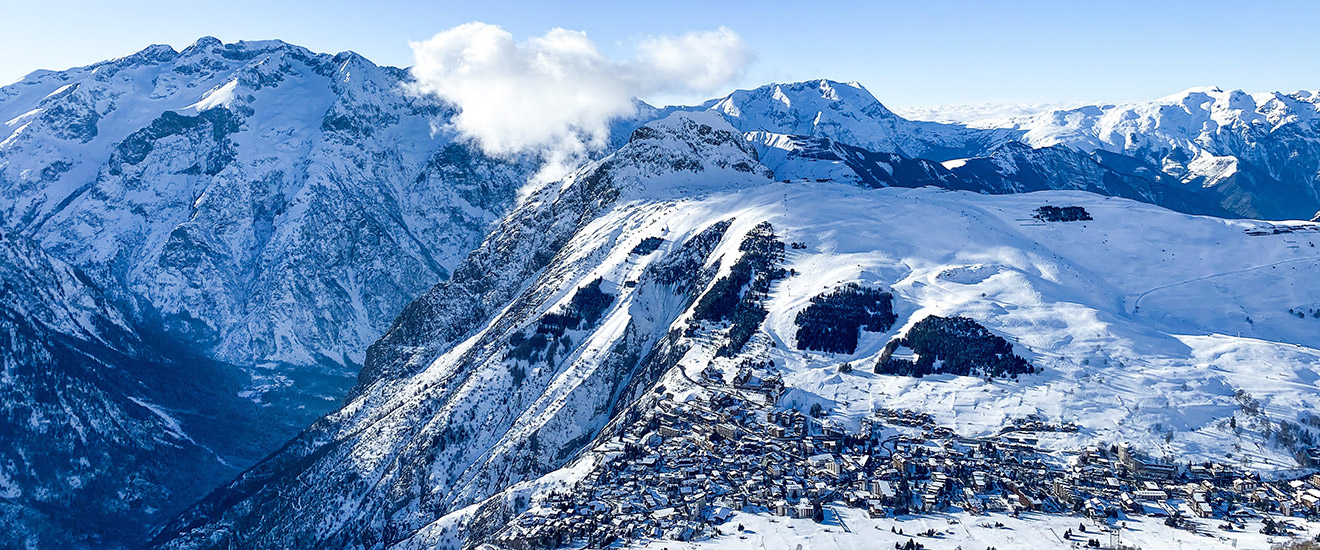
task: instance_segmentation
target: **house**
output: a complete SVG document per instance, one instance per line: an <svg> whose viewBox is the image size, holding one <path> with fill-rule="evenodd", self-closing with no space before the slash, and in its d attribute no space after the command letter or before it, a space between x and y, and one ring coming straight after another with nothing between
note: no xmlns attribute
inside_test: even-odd
<svg viewBox="0 0 1320 550"><path fill-rule="evenodd" d="M1205 492L1195 491L1192 495L1188 502L1189 506L1199 517L1206 518L1212 517L1213 511L1209 504Z"/></svg>
<svg viewBox="0 0 1320 550"><path fill-rule="evenodd" d="M1010 481L1005 484L1009 492L1009 499L1010 503L1022 508L1030 510L1035 510L1039 508L1039 501L1028 493L1016 483Z"/></svg>
<svg viewBox="0 0 1320 550"><path fill-rule="evenodd" d="M894 500L897 496L897 492L893 487L890 482L883 480L873 480L869 482L869 489L872 495L876 498L886 502Z"/></svg>
<svg viewBox="0 0 1320 550"><path fill-rule="evenodd" d="M798 501L797 505L793 508L793 517L799 519L810 519L814 517L815 513L815 508L809 500L804 498Z"/></svg>
<svg viewBox="0 0 1320 550"><path fill-rule="evenodd" d="M987 478L985 472L981 471L974 471L972 475L973 481L973 489L978 493L985 493L988 489Z"/></svg>
<svg viewBox="0 0 1320 550"><path fill-rule="evenodd" d="M715 426L715 432L725 439L731 440L735 440L739 438L742 432L734 425L727 423L720 423Z"/></svg>
<svg viewBox="0 0 1320 550"><path fill-rule="evenodd" d="M872 518L879 518L886 517L886 511L884 506L880 500L867 500L867 508L868 516Z"/></svg>
<svg viewBox="0 0 1320 550"><path fill-rule="evenodd" d="M834 478L838 478L842 468L839 460L835 459L832 455L824 454L811 456L808 460L813 469L827 474Z"/></svg>

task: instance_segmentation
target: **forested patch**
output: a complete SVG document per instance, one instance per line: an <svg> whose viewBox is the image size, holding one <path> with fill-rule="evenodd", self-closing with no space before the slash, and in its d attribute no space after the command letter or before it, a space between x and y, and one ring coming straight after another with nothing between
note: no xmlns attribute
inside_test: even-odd
<svg viewBox="0 0 1320 550"><path fill-rule="evenodd" d="M644 255L649 254L657 250L664 241L662 238L652 236L644 239L630 251L630 255Z"/></svg>
<svg viewBox="0 0 1320 550"><path fill-rule="evenodd" d="M1041 206L1035 210L1034 217L1039 220L1049 222L1064 222L1089 221L1093 219L1089 213L1082 207L1078 206L1057 207L1053 206Z"/></svg>
<svg viewBox="0 0 1320 550"><path fill-rule="evenodd" d="M508 357L533 363L543 357L550 361L561 344L566 348L571 344L569 337L564 333L568 330L576 330L594 327L613 302L614 296L601 290L602 278L597 279L578 289L562 312L545 314L538 321L532 335L529 336L520 331L510 336ZM515 371L515 380L520 378Z"/></svg>
<svg viewBox="0 0 1320 550"><path fill-rule="evenodd" d="M883 332L889 330L896 320L892 307L892 294L872 288L863 287L855 283L850 283L839 288L812 298L810 304L795 316L797 349L851 354L855 352L861 330L872 332Z"/></svg>
<svg viewBox="0 0 1320 550"><path fill-rule="evenodd" d="M708 269L703 267L709 255L717 246L732 223L732 220L723 220L712 225L684 243L678 251L667 255L654 262L648 270L652 273L657 281L665 285L680 285L686 287L696 281L707 280L714 275L707 275ZM684 292L692 289L684 287Z"/></svg>
<svg viewBox="0 0 1320 550"><path fill-rule="evenodd" d="M770 222L762 222L748 232L740 246L743 256L732 266L729 274L717 280L712 287L698 302L694 309L694 319L699 321L722 322L731 322L727 343L718 350L717 354L721 356L733 356L737 354L760 326L768 312L761 304L768 293L772 282L785 276L786 271L778 267L784 256L784 244L775 234Z"/></svg>
<svg viewBox="0 0 1320 550"><path fill-rule="evenodd" d="M891 356L892 346L883 354L875 369L875 373L921 377L927 374L943 373L966 376L1006 377L1035 372L1034 367L1023 358L1015 354L1010 343L969 318L929 316L915 324L899 344L913 350L917 356L916 361Z"/></svg>

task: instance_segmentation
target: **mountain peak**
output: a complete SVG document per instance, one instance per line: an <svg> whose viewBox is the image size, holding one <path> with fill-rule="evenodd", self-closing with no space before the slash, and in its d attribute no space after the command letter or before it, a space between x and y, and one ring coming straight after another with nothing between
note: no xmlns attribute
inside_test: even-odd
<svg viewBox="0 0 1320 550"><path fill-rule="evenodd" d="M972 130L962 127L907 120L888 109L864 87L856 83L843 83L826 79L815 79L798 82L770 84L749 90L738 90L710 104L707 109L721 114L736 128L744 132L764 131L775 134L824 137L838 142L876 152L888 152L940 161L969 156L985 149L983 141L996 141L997 133Z"/></svg>
<svg viewBox="0 0 1320 550"><path fill-rule="evenodd" d="M1172 102L1179 103L1190 97L1197 95L1205 95L1218 96L1224 94L1225 90L1218 86L1210 85L1187 88L1179 92L1162 97L1156 100L1158 102Z"/></svg>
<svg viewBox="0 0 1320 550"><path fill-rule="evenodd" d="M181 55L187 56L210 51L223 46L223 42L217 38L212 36L203 36L186 48L181 51Z"/></svg>
<svg viewBox="0 0 1320 550"><path fill-rule="evenodd" d="M734 95L742 92L750 96L776 95L814 104L822 101L836 103L851 109L872 110L877 109L889 116L895 116L878 99L861 85L855 82L845 83L822 78L793 82L769 84L749 90L734 91Z"/></svg>

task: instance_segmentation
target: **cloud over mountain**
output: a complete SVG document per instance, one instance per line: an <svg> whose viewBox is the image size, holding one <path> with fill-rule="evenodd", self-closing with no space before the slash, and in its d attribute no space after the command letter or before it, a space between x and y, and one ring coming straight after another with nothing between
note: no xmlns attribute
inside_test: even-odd
<svg viewBox="0 0 1320 550"><path fill-rule="evenodd" d="M557 28L521 42L499 26L474 21L439 33L427 40L411 44L417 62L412 70L416 91L432 94L456 105L462 110L452 123L453 129L476 140L486 152L498 155L545 150L551 171L588 151L606 144L609 120L635 112L633 98L659 93L708 92L730 82L752 60L752 54L739 35L726 27L711 31L695 31L676 36L656 36L639 42L634 58L622 61L609 59L584 32Z"/></svg>

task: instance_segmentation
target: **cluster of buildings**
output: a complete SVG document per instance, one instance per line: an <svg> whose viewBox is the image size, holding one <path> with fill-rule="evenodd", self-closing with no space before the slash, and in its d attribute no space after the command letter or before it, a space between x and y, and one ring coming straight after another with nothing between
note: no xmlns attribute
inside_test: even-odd
<svg viewBox="0 0 1320 550"><path fill-rule="evenodd" d="M1036 512L1084 516L1101 523L1132 515L1164 517L1173 526L1196 528L1186 517L1220 518L1220 529L1242 528L1243 519L1264 515L1320 515L1320 474L1290 481L1265 481L1224 464L1171 464L1145 457L1123 445L1081 449L1070 462L1039 446L1040 432L1075 431L1077 426L1024 418L992 438L962 438L919 411L878 410L853 430L845 430L826 417L774 407L783 384L740 373L727 384L718 373L703 373L698 382L705 390L679 400L662 395L608 443L597 447L593 471L566 492L552 493L509 523L492 541L508 548L549 548L571 543L600 548L620 539L690 539L728 535L739 529L727 524L734 511L745 509L794 518L823 519L826 505L857 507L875 518L961 509L974 514Z"/></svg>

